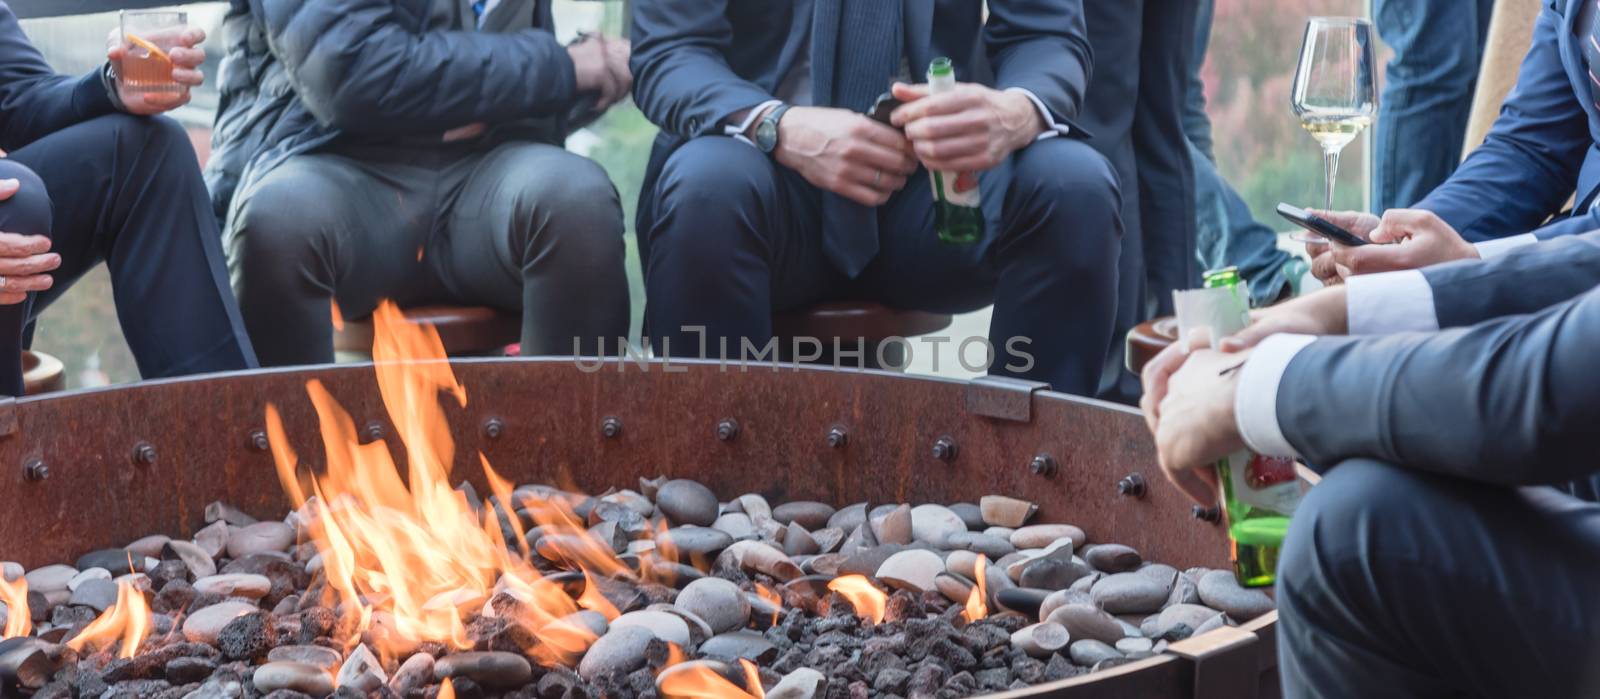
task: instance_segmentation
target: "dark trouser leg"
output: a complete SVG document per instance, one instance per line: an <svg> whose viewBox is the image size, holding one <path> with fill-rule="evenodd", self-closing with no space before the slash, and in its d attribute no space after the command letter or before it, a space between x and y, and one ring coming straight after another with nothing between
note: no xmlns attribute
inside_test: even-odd
<svg viewBox="0 0 1600 699"><path fill-rule="evenodd" d="M551 145L508 142L472 162L471 171L450 203L444 242L433 261L452 296L465 303L484 303L523 314L522 353L526 355L567 355L577 351L590 356L628 336L629 302L624 266L623 213L616 191L603 169L590 160Z"/></svg>
<svg viewBox="0 0 1600 699"><path fill-rule="evenodd" d="M353 319L367 316L382 298L394 299L403 306L424 299L440 299L444 293L423 261L423 246L436 223L434 184L440 178L433 164L408 161L357 160L340 155L322 154L293 157L240 196L229 222L229 267L244 318L264 366L276 366L333 362L330 300L336 299L343 314Z"/></svg>
<svg viewBox="0 0 1600 699"><path fill-rule="evenodd" d="M171 119L105 116L69 127L10 153L9 158L34 170L56 200L53 225L54 249L63 256L53 289L40 296L41 305L47 305L92 266L105 259L110 270L119 321L143 377L152 378L254 367L256 360L227 281L218 229L192 146L183 130Z"/></svg>
<svg viewBox="0 0 1600 699"><path fill-rule="evenodd" d="M1311 492L1296 513L1280 560L1278 589L1280 667L1285 697L1428 697L1449 696L1584 697L1600 695L1600 570L1600 505L1582 502L1548 487L1509 489L1426 475L1367 460L1352 460L1335 467Z"/></svg>
<svg viewBox="0 0 1600 699"><path fill-rule="evenodd" d="M1193 0L1152 0L1146 3L1141 44L1139 102L1133 133L1135 152L1138 160L1142 234L1148 281L1147 307L1160 315L1173 313L1172 291L1194 287L1200 282L1195 253L1195 197L1194 170L1183 125L1196 7ZM1139 396L1138 378L1118 367L1132 398Z"/></svg>
<svg viewBox="0 0 1600 699"><path fill-rule="evenodd" d="M979 176L988 235L982 243L970 246L951 245L937 240L926 171L919 171L880 213L880 253L860 279L869 294L891 306L943 312L961 312L996 304L988 340L997 354L990 372L1047 381L1057 390L1092 396L1111 340L1116 280L1117 241L1121 233L1117 180L1105 158L1078 139L1055 138L1038 141L1014 154L1006 163ZM975 349L967 361L978 362Z"/></svg>
<svg viewBox="0 0 1600 699"><path fill-rule="evenodd" d="M1411 207L1449 177L1458 165L1494 0L1374 0L1375 25L1383 41L1394 49L1395 56L1387 63L1373 147L1372 211L1380 214L1387 209Z"/></svg>
<svg viewBox="0 0 1600 699"><path fill-rule="evenodd" d="M751 146L727 137L701 137L681 146L668 159L657 182L651 217L641 221L640 235L647 238L648 257L644 262L647 289L646 330L658 352L669 349L674 357L697 354L702 335L683 328L703 325L709 354L717 355L718 338L730 338L730 356L738 356L738 338L747 338L761 347L772 335L771 312L816 301L830 289L836 290L846 282L827 262L820 247L819 195L796 174L779 166Z"/></svg>
<svg viewBox="0 0 1600 699"><path fill-rule="evenodd" d="M13 160L0 160L0 180L13 179L19 180L20 190L9 199L0 203L0 231L24 235L50 235L52 224L52 205L45 185L35 173L23 164ZM24 389L21 357L23 329L30 315L33 298L32 294L24 303L0 306L0 394L8 396L21 396Z"/></svg>

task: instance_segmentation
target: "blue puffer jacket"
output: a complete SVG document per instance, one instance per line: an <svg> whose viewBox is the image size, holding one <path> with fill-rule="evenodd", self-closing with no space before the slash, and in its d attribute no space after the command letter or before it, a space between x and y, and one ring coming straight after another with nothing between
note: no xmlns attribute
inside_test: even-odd
<svg viewBox="0 0 1600 699"><path fill-rule="evenodd" d="M501 17L502 26L483 31L463 30L463 17L471 17L470 0L233 0L225 25L226 53L219 78L221 97L206 178L219 220L225 220L235 192L248 187L290 157L340 141L417 143L448 130L479 121L494 125L544 117L562 119L576 104L574 69L567 53L553 35L549 0L501 0L508 8L521 1L526 5Z"/></svg>

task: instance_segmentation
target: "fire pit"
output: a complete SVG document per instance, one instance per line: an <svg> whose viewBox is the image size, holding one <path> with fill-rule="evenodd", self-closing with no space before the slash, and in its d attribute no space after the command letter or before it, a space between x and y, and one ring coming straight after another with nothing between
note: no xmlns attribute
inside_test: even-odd
<svg viewBox="0 0 1600 699"><path fill-rule="evenodd" d="M217 531L290 518L302 540L281 545L302 572L294 590L245 590L271 562L225 548L215 554L243 577L207 580L193 593L221 595L187 615L183 604L121 584L98 619L61 619L76 635L58 639L102 668L119 650L139 661L190 672L200 679L233 656L314 666L324 657L312 641L333 639L332 671L369 661L392 684L422 651L437 659L422 696L456 696L455 682L434 685L433 675L461 678L463 696L546 696L545 687L498 687L471 679L571 665L560 678L611 695L578 660L591 643L640 644L657 685L627 692L695 696L808 696L777 683L809 665L831 676L891 651L905 657L979 652L944 663L973 684L914 687L916 663L879 667L825 696L955 696L996 691L1002 666L1010 697L1275 697L1274 612L1197 636L1147 628L1150 644L1119 644L1114 663L1068 653L1062 625L1036 624L1040 603L1122 611L1081 585L1083 597L1048 599L1015 589L1015 539L988 526L1070 523L1081 529L1022 547L1099 577L1228 568L1228 543L1221 528L1193 517L1181 495L1161 481L1143 424L1132 411L994 378L967 383L825 369L726 369L711 363L608 363L581 369L563 360L466 360L375 379L371 365L255 372L0 402L0 462L15 470L0 484L0 558L34 569L159 534L177 541L152 553L168 562L88 560L77 565L199 582L181 549ZM840 535L900 541L899 522L922 530L946 512L967 515L963 542L894 549L858 576L849 576ZM694 523L740 515L760 531L694 556ZM305 633L305 650L237 650L258 640L244 618L260 618L261 636L280 633L270 612L291 613ZM793 652L710 652L701 623L728 643L790 633ZM227 596L274 600L222 619L229 636L195 639L188 627L228 610ZM505 620L552 612L537 600L554 591L572 615L525 624L546 632L522 643ZM444 399L439 422L392 408L452 387L451 370L467 400ZM932 590L916 571L900 576L881 568L893 556L940 562ZM471 587L447 576L485 555L496 561L477 591L434 593ZM142 650L125 647L148 599L169 628L151 628ZM380 482L342 462L391 460L409 481ZM662 633L618 630L652 622L691 632L684 647L661 642ZM438 473L470 483L470 496L419 469L419 453L439 454ZM526 545L525 560L516 547L474 552L472 543L492 534ZM952 635L988 636L1005 661L980 660L984 643ZM108 682L124 696L160 696L171 684L147 690ZM1021 655L1038 657L1040 674L1015 678ZM701 613L684 616L649 605L672 599ZM993 557L928 551L977 548L980 534ZM426 593L396 588L398 579L430 580ZM411 569L374 561L437 557ZM383 696L386 690L345 688L337 696ZM710 512L688 513L676 509L708 497ZM277 676L264 685L321 691ZM343 555L350 541L389 545ZM622 594L605 581L612 574L633 581ZM520 501L520 513L496 512L495 503ZM450 531L451 522L480 522L478 531ZM722 620L728 598L742 619ZM609 536L613 545L591 552L592 542ZM908 675L877 683L887 668ZM263 526L263 538L295 529ZM833 560L803 558L825 549Z"/></svg>

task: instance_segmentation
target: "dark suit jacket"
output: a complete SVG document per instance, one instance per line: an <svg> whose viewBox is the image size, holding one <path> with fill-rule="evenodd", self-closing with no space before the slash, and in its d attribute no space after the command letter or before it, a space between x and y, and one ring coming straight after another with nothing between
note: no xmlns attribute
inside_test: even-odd
<svg viewBox="0 0 1600 699"><path fill-rule="evenodd" d="M1425 269L1443 331L1370 337L1322 338L1302 349L1290 362L1279 386L1278 419L1284 435L1309 463L1327 469L1350 457L1374 458L1426 471L1508 486L1572 481L1573 492L1594 497L1600 462L1593 445L1594 426L1600 423L1600 241L1599 231L1518 249L1486 262L1456 263Z"/></svg>
<svg viewBox="0 0 1600 699"><path fill-rule="evenodd" d="M1584 51L1588 31L1574 32L1583 0L1547 0L1537 19L1531 47L1522 64L1517 82L1483 145L1474 150L1453 175L1416 206L1438 214L1470 241L1480 241L1532 232L1542 239L1600 229L1600 213L1588 208L1600 192L1600 106L1594 104ZM1538 227L1559 210L1576 191L1578 205L1574 215Z"/></svg>
<svg viewBox="0 0 1600 699"><path fill-rule="evenodd" d="M721 133L723 122L732 114L774 98L781 81L810 49L811 0L636 0L633 9L633 49L634 99L644 114L662 130L646 176L645 198L649 199L655 175L671 150L688 138ZM905 3L907 54L914 73L938 56L951 57L959 80L1004 88L1019 87L1033 91L1061 123L1071 123L1078 113L1092 64L1081 0L990 0L987 24L981 16L982 3L971 0L874 0Z"/></svg>
<svg viewBox="0 0 1600 699"><path fill-rule="evenodd" d="M7 4L0 0L0 148L10 151L20 148L44 136L89 119L116 111L98 70L81 77L70 77L57 74L23 32L16 17Z"/></svg>

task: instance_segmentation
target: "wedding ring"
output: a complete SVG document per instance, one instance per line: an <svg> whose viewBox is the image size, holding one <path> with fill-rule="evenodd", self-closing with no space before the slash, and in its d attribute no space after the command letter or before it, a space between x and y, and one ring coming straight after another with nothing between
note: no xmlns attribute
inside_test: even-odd
<svg viewBox="0 0 1600 699"><path fill-rule="evenodd" d="M882 172L881 170L876 170L874 178L874 187L879 186L880 182L881 182Z"/></svg>

